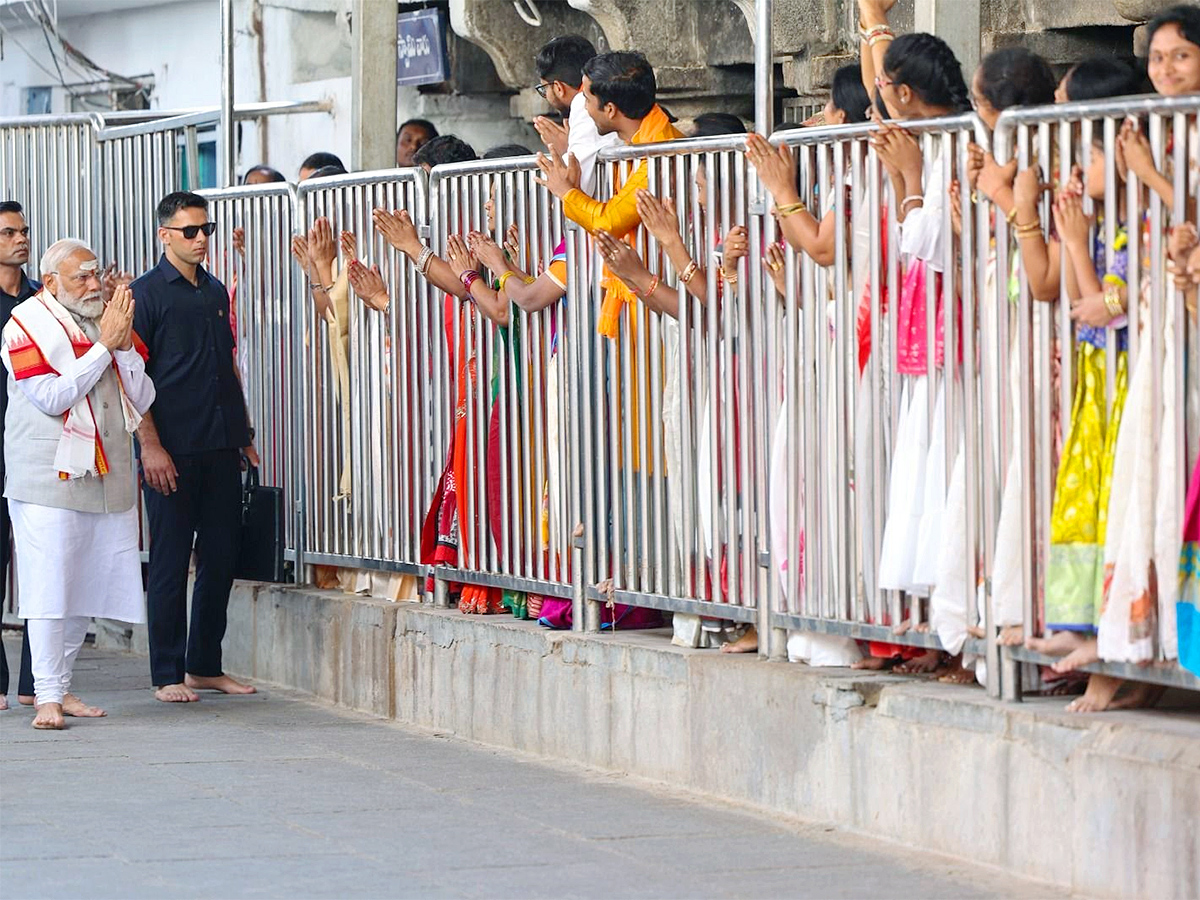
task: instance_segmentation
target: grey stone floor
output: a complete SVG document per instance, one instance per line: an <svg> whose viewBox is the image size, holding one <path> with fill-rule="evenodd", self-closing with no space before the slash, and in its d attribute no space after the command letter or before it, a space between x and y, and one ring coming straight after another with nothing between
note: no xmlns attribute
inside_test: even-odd
<svg viewBox="0 0 1200 900"><path fill-rule="evenodd" d="M108 708L108 719L75 721L64 733L34 732L27 707L0 713L0 898L282 897L514 898L837 897L1060 897L1053 889L817 826L793 824L652 789L636 779L579 771L332 709L270 687L247 699L211 695L185 708L153 701L144 659L87 648L77 664L75 688L85 699ZM10 661L20 647L5 640Z"/></svg>

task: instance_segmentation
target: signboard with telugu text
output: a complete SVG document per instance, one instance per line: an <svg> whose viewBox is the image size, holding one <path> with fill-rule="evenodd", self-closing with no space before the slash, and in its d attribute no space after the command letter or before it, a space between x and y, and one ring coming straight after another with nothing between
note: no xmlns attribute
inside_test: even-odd
<svg viewBox="0 0 1200 900"><path fill-rule="evenodd" d="M447 79L445 28L442 12L438 9L426 9L398 15L397 26L397 85L417 85L443 82Z"/></svg>

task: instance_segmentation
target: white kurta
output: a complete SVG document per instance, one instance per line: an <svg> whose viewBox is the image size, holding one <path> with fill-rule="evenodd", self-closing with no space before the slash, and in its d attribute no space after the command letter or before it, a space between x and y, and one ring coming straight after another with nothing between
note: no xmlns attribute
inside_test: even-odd
<svg viewBox="0 0 1200 900"><path fill-rule="evenodd" d="M136 504L120 513L90 513L9 500L15 547L14 561L19 599L19 615L24 618L105 617L138 624L145 621L145 606L140 568L138 510ZM154 385L146 375L142 358L133 350L112 353L97 343L62 375L39 375L16 382L18 390L42 413L58 417L88 393L107 372L115 356L125 393L138 412L144 414L155 400ZM133 471L114 471L104 478L133 478ZM6 347L2 351L5 367L12 368Z"/></svg>

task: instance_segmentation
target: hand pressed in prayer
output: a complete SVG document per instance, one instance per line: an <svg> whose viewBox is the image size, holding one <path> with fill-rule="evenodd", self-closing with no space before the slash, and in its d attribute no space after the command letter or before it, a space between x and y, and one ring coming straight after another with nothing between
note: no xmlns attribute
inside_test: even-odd
<svg viewBox="0 0 1200 900"><path fill-rule="evenodd" d="M520 255L520 234L516 224L511 223L505 233L505 238L504 249L508 257L509 263L515 265L519 261Z"/></svg>
<svg viewBox="0 0 1200 900"><path fill-rule="evenodd" d="M468 235L468 246L482 264L495 275L501 275L511 267L502 249L488 236L475 230Z"/></svg>
<svg viewBox="0 0 1200 900"><path fill-rule="evenodd" d="M605 263L611 272L623 281L631 290L637 290L648 284L652 277L649 271L632 247L606 232L597 232L595 236L596 244L605 259Z"/></svg>
<svg viewBox="0 0 1200 900"><path fill-rule="evenodd" d="M552 194L561 199L580 184L581 172L579 164L571 153L564 157L551 148L549 156L538 153L537 164L543 176L534 180L546 187Z"/></svg>
<svg viewBox="0 0 1200 900"><path fill-rule="evenodd" d="M357 256L357 239L354 233L347 231L342 231L339 239L339 243L343 257L347 262Z"/></svg>
<svg viewBox="0 0 1200 900"><path fill-rule="evenodd" d="M446 259L456 276L460 278L469 271L478 271L478 262L465 243L461 236L453 234L447 237L447 250Z"/></svg>
<svg viewBox="0 0 1200 900"><path fill-rule="evenodd" d="M407 210L392 211L376 207L372 213L373 226L381 233L391 246L407 255L415 257L422 251L422 245L417 230Z"/></svg>
<svg viewBox="0 0 1200 900"><path fill-rule="evenodd" d="M388 308L390 300L383 278L377 265L368 268L359 260L351 258L347 271L348 279L351 287L359 298L369 307L377 311L386 312Z"/></svg>
<svg viewBox="0 0 1200 900"><path fill-rule="evenodd" d="M308 250L310 259L313 265L320 267L321 278L331 270L336 257L336 249L333 237L333 230L327 217L319 217L314 223L308 234Z"/></svg>
<svg viewBox="0 0 1200 900"><path fill-rule="evenodd" d="M747 138L746 157L758 174L759 178L772 194L776 201L784 203L794 202L796 191L796 162L791 150L786 144L775 148L762 136L752 132Z"/></svg>
<svg viewBox="0 0 1200 900"><path fill-rule="evenodd" d="M240 255L244 255L244 245L245 233L244 228L239 226L233 229L231 237L232 245L235 252Z"/></svg>
<svg viewBox="0 0 1200 900"><path fill-rule="evenodd" d="M291 252L297 263L307 276L310 262L308 252L308 245L306 237L298 235L294 235L291 240Z"/></svg>
<svg viewBox="0 0 1200 900"><path fill-rule="evenodd" d="M569 139L569 121L560 125L543 116L539 116L534 119L534 127L547 149L555 151L561 156L566 155Z"/></svg>
<svg viewBox="0 0 1200 900"><path fill-rule="evenodd" d="M1064 245L1086 246L1091 224L1083 210L1081 197L1072 192L1059 192L1053 207L1054 217L1058 233Z"/></svg>
<svg viewBox="0 0 1200 900"><path fill-rule="evenodd" d="M134 305L132 294L128 286L120 285L114 289L112 297L105 306L99 322L100 331L99 342L111 351L120 350L129 350L132 346L132 329Z"/></svg>
<svg viewBox="0 0 1200 900"><path fill-rule="evenodd" d="M651 235L664 246L681 240L675 204L670 197L659 199L643 188L636 192L637 208L643 224Z"/></svg>

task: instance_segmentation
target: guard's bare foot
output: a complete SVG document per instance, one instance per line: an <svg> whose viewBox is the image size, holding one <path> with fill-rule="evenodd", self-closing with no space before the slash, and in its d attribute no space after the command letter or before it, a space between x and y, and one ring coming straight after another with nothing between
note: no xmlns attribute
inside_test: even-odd
<svg viewBox="0 0 1200 900"><path fill-rule="evenodd" d="M1061 674L1077 670L1087 665L1094 663L1099 660L1098 651L1098 641L1094 638L1090 638L1062 659L1052 665L1052 670Z"/></svg>
<svg viewBox="0 0 1200 900"><path fill-rule="evenodd" d="M756 629L752 626L740 637L734 641L726 643L721 646L721 652L726 653L747 653L756 652L758 648L758 637Z"/></svg>
<svg viewBox="0 0 1200 900"><path fill-rule="evenodd" d="M1113 699L1108 705L1109 710L1150 708L1155 706L1166 690L1165 686L1140 683L1121 696Z"/></svg>
<svg viewBox="0 0 1200 900"><path fill-rule="evenodd" d="M31 695L22 695L18 694L18 703L23 706L35 706L35 697Z"/></svg>
<svg viewBox="0 0 1200 900"><path fill-rule="evenodd" d="M8 701L6 696L0 695L0 711L8 710L9 706Z"/></svg>
<svg viewBox="0 0 1200 900"><path fill-rule="evenodd" d="M36 730L62 730L64 726L64 716L62 704L49 702L39 705L35 704L36 712L32 725Z"/></svg>
<svg viewBox="0 0 1200 900"><path fill-rule="evenodd" d="M100 708L87 705L80 698L70 693L66 693L63 698L62 709L64 715L72 717L102 717L106 716L106 711Z"/></svg>
<svg viewBox="0 0 1200 900"><path fill-rule="evenodd" d="M887 658L868 656L851 664L851 668L856 670L879 671L890 669L896 665L897 661L897 657L891 657Z"/></svg>
<svg viewBox="0 0 1200 900"><path fill-rule="evenodd" d="M1077 649L1086 642L1085 636L1079 632L1071 631L1059 631L1048 637L1029 636L1024 642L1026 649L1049 655L1060 656L1066 655Z"/></svg>
<svg viewBox="0 0 1200 900"><path fill-rule="evenodd" d="M1002 627L997 638L997 644L1001 646L1020 646L1024 641L1024 631L1022 625L1010 625Z"/></svg>
<svg viewBox="0 0 1200 900"><path fill-rule="evenodd" d="M941 655L939 650L929 650L918 656L900 663L894 667L893 672L899 674L928 674L934 672L939 666Z"/></svg>
<svg viewBox="0 0 1200 900"><path fill-rule="evenodd" d="M1098 712L1108 709L1117 691L1123 683L1121 679L1106 675L1094 674L1090 677L1085 693L1066 706L1066 711L1083 713Z"/></svg>
<svg viewBox="0 0 1200 900"><path fill-rule="evenodd" d="M250 685L242 684L226 674L211 677L190 675L185 675L185 686L195 690L213 690L228 694L251 694L256 693L256 688Z"/></svg>
<svg viewBox="0 0 1200 900"><path fill-rule="evenodd" d="M160 701L171 703L184 703L200 701L199 695L185 684L173 684L160 686L155 688L155 698Z"/></svg>

